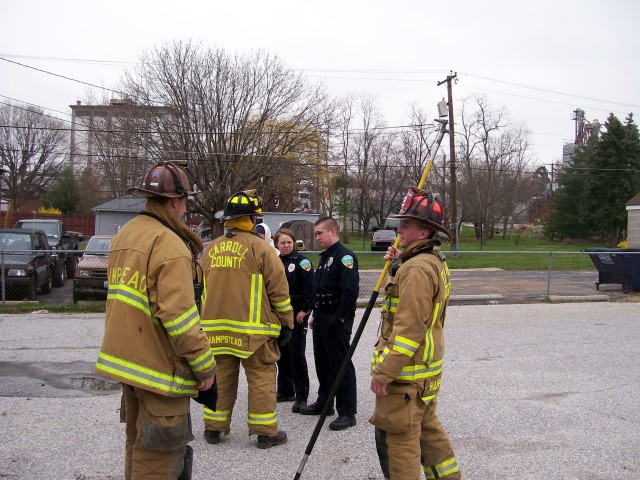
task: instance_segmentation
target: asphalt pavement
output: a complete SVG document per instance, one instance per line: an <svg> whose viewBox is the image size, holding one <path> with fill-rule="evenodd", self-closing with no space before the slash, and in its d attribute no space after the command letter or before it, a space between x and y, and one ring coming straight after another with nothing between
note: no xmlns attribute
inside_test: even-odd
<svg viewBox="0 0 640 480"><path fill-rule="evenodd" d="M448 309L443 387L439 399L439 414L453 444L464 479L574 480L640 479L640 305L634 302L596 303L452 306ZM0 479L122 480L124 428L117 420L121 392L92 373L103 331L103 314L73 315L46 314L0 315ZM195 461L193 479L293 479L318 418L291 414L290 403L278 403L278 419L289 436L288 444L260 451L246 430L246 383L243 378L232 420L232 432L220 445L207 445L202 437L203 424L200 406L192 402ZM358 379L358 426L341 432L330 432L326 423L302 474L302 479L382 479L375 451L373 428L367 421L373 409L373 396L369 389L369 362L380 314L376 308L372 313L354 357ZM311 340L307 340L313 402L317 390Z"/></svg>

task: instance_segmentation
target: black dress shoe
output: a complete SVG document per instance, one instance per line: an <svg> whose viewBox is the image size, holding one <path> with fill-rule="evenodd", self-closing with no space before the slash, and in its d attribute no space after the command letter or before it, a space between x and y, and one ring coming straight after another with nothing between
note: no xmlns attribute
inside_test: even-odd
<svg viewBox="0 0 640 480"><path fill-rule="evenodd" d="M336 431L343 430L356 425L356 419L355 415L349 415L347 416L340 416L329 424L329 429Z"/></svg>
<svg viewBox="0 0 640 480"><path fill-rule="evenodd" d="M277 393L276 400L278 402L284 402L295 401L295 395L285 395Z"/></svg>
<svg viewBox="0 0 640 480"><path fill-rule="evenodd" d="M293 404L292 408L292 412L295 413L300 413L302 407L307 407L307 406L306 402L301 401L297 401Z"/></svg>
<svg viewBox="0 0 640 480"><path fill-rule="evenodd" d="M317 401L309 405L301 406L299 413L305 415L321 415L324 405ZM332 415L336 413L332 406L329 410L328 415Z"/></svg>

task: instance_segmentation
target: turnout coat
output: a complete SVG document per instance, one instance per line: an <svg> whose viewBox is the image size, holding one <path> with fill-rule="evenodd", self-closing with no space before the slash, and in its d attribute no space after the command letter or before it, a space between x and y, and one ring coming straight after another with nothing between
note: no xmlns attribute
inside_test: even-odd
<svg viewBox="0 0 640 480"><path fill-rule="evenodd" d="M100 375L166 396L196 396L198 384L214 375L216 370L215 360L205 335L201 330L200 318L196 307L193 287L194 261L191 250L180 237L155 218L140 215L126 224L113 239L108 260L108 296L106 305L105 330L96 370ZM159 202L149 199L145 210L162 219L192 243L197 250L202 248L200 241L182 222L172 217Z"/></svg>

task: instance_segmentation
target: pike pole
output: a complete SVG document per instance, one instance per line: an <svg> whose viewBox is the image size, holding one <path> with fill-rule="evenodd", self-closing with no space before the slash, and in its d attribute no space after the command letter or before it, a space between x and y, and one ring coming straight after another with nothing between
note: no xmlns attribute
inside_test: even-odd
<svg viewBox="0 0 640 480"><path fill-rule="evenodd" d="M294 480L299 480L301 476L307 461L311 453L326 419L329 410L332 406L338 388L347 370L349 363L352 358L374 306L383 282L391 263L391 258L386 262L379 279L372 293L362 318L359 324L345 359L342 364L316 425L294 478ZM433 164L433 160L437 153L444 135L447 131L446 127L448 122L446 119L435 119L441 126L431 156L426 165L418 185L418 189L422 189ZM393 246L398 247L400 239L397 236Z"/></svg>

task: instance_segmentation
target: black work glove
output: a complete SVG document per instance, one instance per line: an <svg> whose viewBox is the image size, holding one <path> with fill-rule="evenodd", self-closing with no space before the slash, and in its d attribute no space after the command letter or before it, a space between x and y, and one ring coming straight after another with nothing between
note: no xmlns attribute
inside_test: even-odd
<svg viewBox="0 0 640 480"><path fill-rule="evenodd" d="M285 346L290 340L292 336L292 329L289 328L285 326L283 326L282 325L280 334L278 338L278 345L281 347Z"/></svg>
<svg viewBox="0 0 640 480"><path fill-rule="evenodd" d="M218 395L217 383L217 379L214 379L212 386L207 390L202 391L198 391L198 396L193 399L197 402L204 405L211 410L214 411L216 410Z"/></svg>

